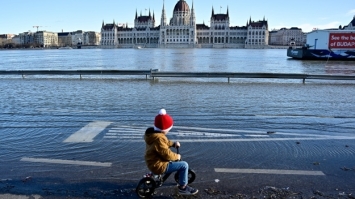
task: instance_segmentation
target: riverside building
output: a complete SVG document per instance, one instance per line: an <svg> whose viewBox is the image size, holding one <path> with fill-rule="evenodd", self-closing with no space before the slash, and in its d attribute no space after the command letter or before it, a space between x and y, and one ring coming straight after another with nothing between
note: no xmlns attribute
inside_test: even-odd
<svg viewBox="0 0 355 199"><path fill-rule="evenodd" d="M28 32L20 33L19 36L20 45L22 45L25 47L54 47L58 46L58 34L53 32L45 31L39 31L35 32Z"/></svg>
<svg viewBox="0 0 355 199"><path fill-rule="evenodd" d="M285 28L281 28L280 30L276 30L270 31L270 38L269 45L284 46L294 45L295 46L301 46L305 44L306 42L306 34L302 32L302 29L295 27L293 27L289 29Z"/></svg>
<svg viewBox="0 0 355 199"><path fill-rule="evenodd" d="M143 47L156 48L265 48L268 44L269 38L268 21L264 19L256 22L251 20L247 21L246 26L230 26L229 8L225 14L215 14L213 7L212 9L209 27L207 24L197 24L194 6L192 2L191 8L185 0L178 0L174 8L172 18L168 21L164 3L163 6L160 24L156 27L155 18L155 14L150 11L148 15L138 15L137 10L135 16L134 27L130 28L127 24L116 24L114 20L113 23L102 23L101 32L101 48L139 48Z"/></svg>

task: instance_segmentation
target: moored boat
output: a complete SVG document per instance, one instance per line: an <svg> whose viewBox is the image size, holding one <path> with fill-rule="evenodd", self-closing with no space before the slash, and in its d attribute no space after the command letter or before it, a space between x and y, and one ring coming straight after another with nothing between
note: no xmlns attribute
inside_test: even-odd
<svg viewBox="0 0 355 199"><path fill-rule="evenodd" d="M307 34L307 40L305 45L301 48L293 48L291 45L287 51L287 56L295 59L316 60L350 60L355 61L355 31L345 30L316 30Z"/></svg>

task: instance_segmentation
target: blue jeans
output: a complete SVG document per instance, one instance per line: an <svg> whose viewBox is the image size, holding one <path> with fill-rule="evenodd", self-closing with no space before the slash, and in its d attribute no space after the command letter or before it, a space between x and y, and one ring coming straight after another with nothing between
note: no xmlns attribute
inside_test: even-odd
<svg viewBox="0 0 355 199"><path fill-rule="evenodd" d="M179 172L179 184L180 186L184 186L188 184L188 171L189 167L187 162L183 161L179 161L177 162L169 162L168 166L165 173L171 173L176 171Z"/></svg>

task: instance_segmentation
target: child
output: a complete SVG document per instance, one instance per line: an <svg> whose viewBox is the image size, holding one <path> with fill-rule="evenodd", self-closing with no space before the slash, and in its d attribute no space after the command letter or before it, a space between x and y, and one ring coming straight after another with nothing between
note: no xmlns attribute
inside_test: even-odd
<svg viewBox="0 0 355 199"><path fill-rule="evenodd" d="M166 136L173 126L173 120L171 116L167 114L165 109L161 109L158 114L155 118L154 124L154 128L152 127L147 129L144 137L146 144L145 161L150 171L157 175L179 171L179 185L178 187L180 195L194 195L198 193L198 190L191 187L187 186L188 182L188 171L189 167L186 161L178 161L181 159L181 155L177 154L170 150L170 147L174 147L176 148L180 147L180 143L170 141Z"/></svg>

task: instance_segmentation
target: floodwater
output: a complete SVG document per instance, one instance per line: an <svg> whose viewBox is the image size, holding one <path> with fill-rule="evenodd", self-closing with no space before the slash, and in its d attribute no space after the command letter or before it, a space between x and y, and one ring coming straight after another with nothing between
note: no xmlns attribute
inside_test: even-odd
<svg viewBox="0 0 355 199"><path fill-rule="evenodd" d="M299 80L231 79L230 84L224 79L204 79L164 78L154 81L137 76L131 77L127 76L119 77L84 76L82 80L74 76L27 76L23 79L19 76L0 76L0 133L1 159L0 170L1 178L15 180L30 176L39 179L58 178L64 183L82 180L120 180L134 184L146 170L143 159L144 147L142 136L147 127L152 126L154 117L161 108L165 108L175 121L173 130L169 134L169 138L182 142L182 153L200 173L210 173L215 168L281 169L320 170L333 178L327 180L329 186L322 186L328 191L335 189L336 184L341 184L347 192L353 188L347 185L353 174L349 175L339 168L355 168L355 138L355 82L327 80L308 81L304 84ZM136 70L157 69L161 71L194 72L254 72L277 73L337 74L355 75L355 62L327 61L299 61L286 58L286 50L189 49L141 49L83 50L22 50L0 51L0 70L63 69L125 69ZM97 168L59 164L26 161L26 158L70 160L113 163L110 168ZM94 122L107 125L92 140L69 142L64 142L69 137ZM320 181L315 180L313 186L321 185ZM307 181L296 185L309 184L313 182ZM246 183L244 178L238 183ZM228 181L230 176L224 176Z"/></svg>

